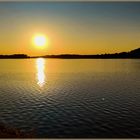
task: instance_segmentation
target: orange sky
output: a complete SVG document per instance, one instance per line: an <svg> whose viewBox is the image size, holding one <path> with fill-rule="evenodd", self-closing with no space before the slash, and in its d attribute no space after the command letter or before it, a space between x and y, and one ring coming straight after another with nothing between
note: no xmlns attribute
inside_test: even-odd
<svg viewBox="0 0 140 140"><path fill-rule="evenodd" d="M88 3L76 2L78 3L70 2L60 2L56 3L46 2L29 2L0 2L0 16L1 20L0 25L0 54L4 54L23 53L30 55L62 54L63 53L86 54L92 54L111 53L124 51L128 51L139 47L140 45L140 3L131 3L127 2L123 3L102 3L96 3L94 2ZM48 40L48 45L40 49L33 45L32 40L33 36L39 33L44 34Z"/></svg>

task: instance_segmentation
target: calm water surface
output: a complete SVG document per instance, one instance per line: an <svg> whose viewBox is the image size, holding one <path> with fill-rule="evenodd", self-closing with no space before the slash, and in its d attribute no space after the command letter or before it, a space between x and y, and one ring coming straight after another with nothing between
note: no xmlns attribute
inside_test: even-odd
<svg viewBox="0 0 140 140"><path fill-rule="evenodd" d="M0 122L4 122L10 126L17 128L24 132L30 132L33 128L36 133L36 137L69 138L71 137L76 138L86 138L90 137L93 138L112 137L116 138L121 137L140 137L140 64L140 60L136 59L106 59L72 59L68 60L62 59L44 59L41 58L37 59L10 59L0 60Z"/></svg>

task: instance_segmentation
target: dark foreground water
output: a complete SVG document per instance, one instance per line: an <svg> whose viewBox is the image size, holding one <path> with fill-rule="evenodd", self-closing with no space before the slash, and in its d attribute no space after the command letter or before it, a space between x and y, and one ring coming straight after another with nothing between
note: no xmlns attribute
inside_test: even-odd
<svg viewBox="0 0 140 140"><path fill-rule="evenodd" d="M14 59L0 60L0 121L8 125L8 126L17 128L24 132L30 132L33 128L36 133L36 137L69 138L89 138L87 137L96 138L103 138L134 137L140 137L140 60L136 59L127 59L123 60L119 59L112 59L107 60L99 59L86 60L82 59L78 60L50 59L43 59L28 59L16 60Z"/></svg>

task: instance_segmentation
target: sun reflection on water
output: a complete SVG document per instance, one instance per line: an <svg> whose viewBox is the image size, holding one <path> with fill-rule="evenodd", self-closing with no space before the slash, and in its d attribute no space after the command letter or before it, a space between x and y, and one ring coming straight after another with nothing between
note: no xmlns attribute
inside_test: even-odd
<svg viewBox="0 0 140 140"><path fill-rule="evenodd" d="M45 60L42 58L38 58L36 61L37 75L37 83L40 87L44 87L43 86L45 83L45 71L44 73L45 67Z"/></svg>

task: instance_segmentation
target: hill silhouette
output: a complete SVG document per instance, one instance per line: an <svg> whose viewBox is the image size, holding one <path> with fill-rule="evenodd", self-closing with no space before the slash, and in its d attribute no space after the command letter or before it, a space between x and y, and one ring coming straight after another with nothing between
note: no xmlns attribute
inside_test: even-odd
<svg viewBox="0 0 140 140"><path fill-rule="evenodd" d="M16 58L15 59L19 58L17 59L23 58L21 59L26 58L30 58L28 55L24 54L13 54L11 55L0 55L0 58L3 59L8 58L6 59L10 58L14 58L12 59Z"/></svg>
<svg viewBox="0 0 140 140"><path fill-rule="evenodd" d="M48 55L42 57L46 58L58 58L73 59L81 59L79 58L83 59L81 58L85 59L100 58L106 59L109 58L140 58L140 48L127 52L125 52L110 54L104 54L90 55L84 55L72 54L68 54L54 55Z"/></svg>
<svg viewBox="0 0 140 140"><path fill-rule="evenodd" d="M71 54L67 54L53 55L37 56L35 56L31 57L25 54L21 54L5 55L0 55L0 59L16 59L31 58L40 58L38 57L47 58L54 58L69 59L92 59L96 58L95 59L99 58L100 59L110 59L108 58L112 59L115 58L113 59L118 58L140 58L140 48L138 48L133 50L132 50L128 52L124 52L111 54L101 54L91 55L87 55Z"/></svg>

